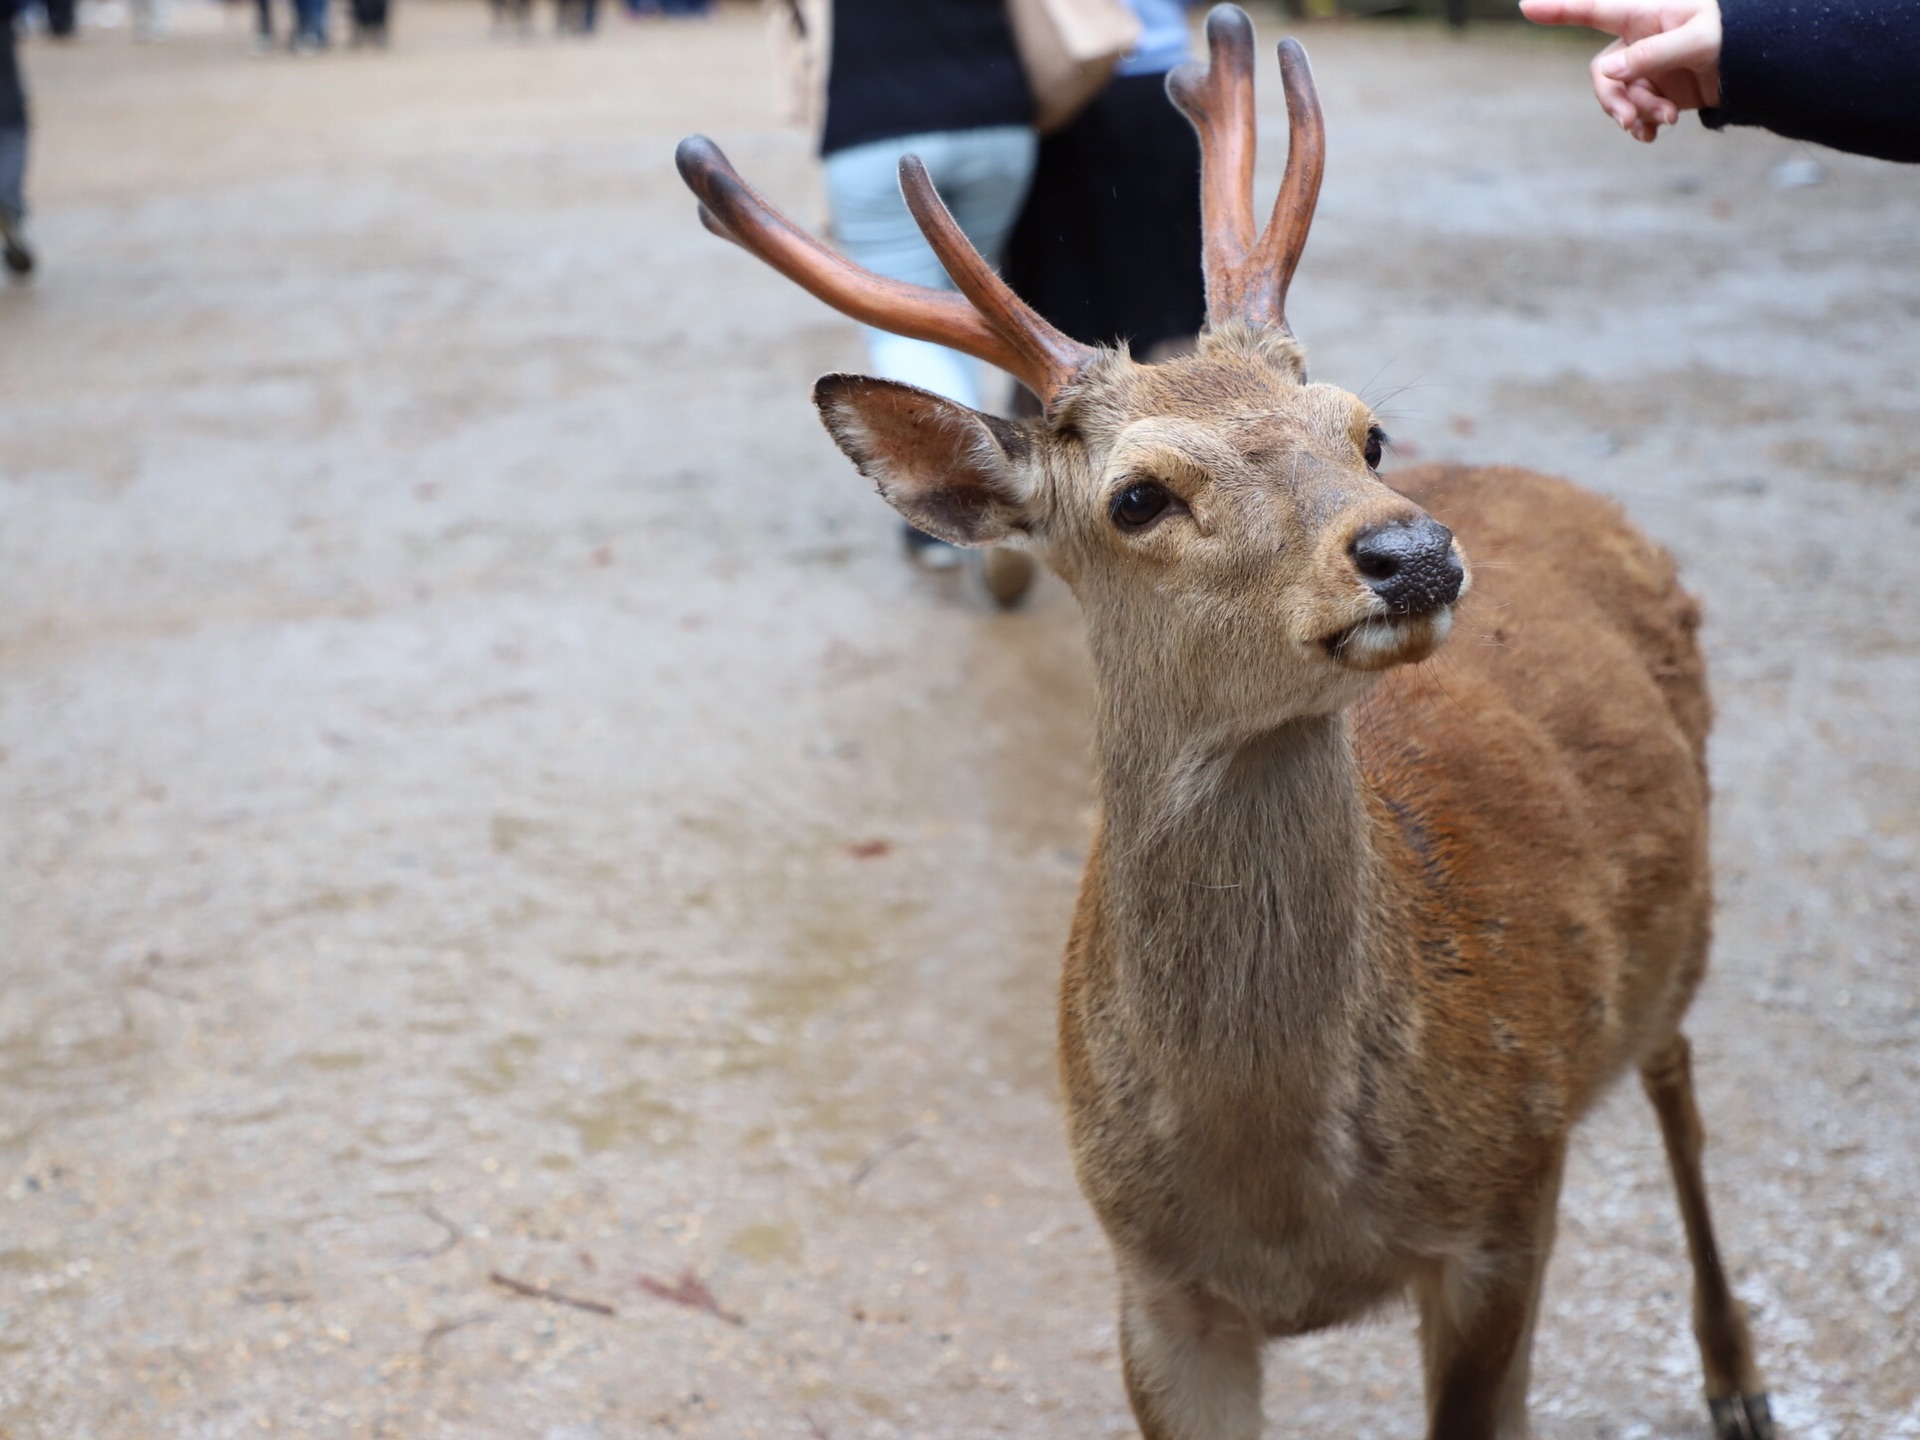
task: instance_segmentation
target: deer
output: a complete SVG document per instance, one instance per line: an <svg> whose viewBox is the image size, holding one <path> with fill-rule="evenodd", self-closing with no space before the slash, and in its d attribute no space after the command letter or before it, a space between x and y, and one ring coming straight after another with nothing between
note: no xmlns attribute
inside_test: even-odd
<svg viewBox="0 0 1920 1440"><path fill-rule="evenodd" d="M706 225L853 319L958 349L1009 371L1041 401L1041 416L1017 423L879 378L826 374L812 398L836 445L909 522L958 545L1023 545L1070 586L1083 614L1095 686L1094 764L1099 806L1062 968L1057 1016L1060 1070L1074 1170L1115 1257L1124 1390L1145 1440L1256 1440L1266 1343L1352 1322L1409 1298L1416 1308L1432 1440L1525 1437L1529 1359L1572 1128L1617 1078L1635 1069L1658 1118L1693 1269L1693 1323L1716 1440L1772 1440L1769 1402L1710 1222L1685 1015L1707 969L1712 910L1705 747L1711 714L1695 604L1668 553L1635 529L1617 504L1565 481L1514 468L1428 465L1379 473L1385 434L1367 403L1309 375L1284 307L1320 193L1325 127L1304 49L1280 42L1290 150L1268 225L1254 231L1254 30L1244 11L1222 4L1205 23L1208 58L1173 71L1167 88L1200 135L1207 324L1194 354L1152 366L1071 340L1029 309L970 247L912 156L899 169L904 198L957 290L911 287L861 271L777 213L703 136L681 141L676 160Z"/></svg>

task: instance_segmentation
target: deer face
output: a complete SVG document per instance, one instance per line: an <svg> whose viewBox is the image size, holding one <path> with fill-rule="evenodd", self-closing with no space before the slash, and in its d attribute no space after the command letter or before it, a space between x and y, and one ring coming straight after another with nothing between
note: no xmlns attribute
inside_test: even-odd
<svg viewBox="0 0 1920 1440"><path fill-rule="evenodd" d="M1340 708L1363 694L1368 674L1428 657L1444 638L1468 576L1453 536L1376 475L1380 433L1370 409L1345 390L1303 382L1298 348L1278 332L1230 327L1206 336L1197 355L1150 368L1109 353L1090 363L1047 420L1023 425L984 416L918 390L862 377L828 376L815 390L822 417L842 449L912 523L955 544L1025 544L1077 591L1101 664L1157 671L1223 719L1261 723Z"/></svg>
<svg viewBox="0 0 1920 1440"><path fill-rule="evenodd" d="M1077 342L1049 324L1009 290L961 233L917 159L901 162L905 203L960 293L907 285L851 267L777 213L699 136L681 142L676 163L702 203L702 220L846 314L896 333L951 346L1010 371L1044 402L1045 420L1015 425L897 383L839 374L819 381L814 399L836 442L919 528L961 544L1027 543L1075 588L1087 613L1096 664L1155 689L1158 708L1237 727L1332 711L1359 697L1371 673L1426 657L1444 638L1467 573L1449 532L1378 480L1374 418L1354 395L1308 383L1285 316L1285 297L1311 222L1326 152L1321 114L1304 51L1289 39L1279 49L1291 131L1286 166L1269 224L1256 233L1252 207L1255 135L1252 24L1238 7L1223 3L1207 17L1208 64L1176 68L1167 89L1199 133L1208 327L1196 356L1151 368Z"/></svg>

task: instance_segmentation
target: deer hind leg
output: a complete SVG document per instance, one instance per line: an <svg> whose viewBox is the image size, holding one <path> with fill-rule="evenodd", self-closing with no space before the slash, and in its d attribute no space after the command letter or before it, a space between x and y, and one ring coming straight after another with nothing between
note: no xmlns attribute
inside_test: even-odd
<svg viewBox="0 0 1920 1440"><path fill-rule="evenodd" d="M1120 1334L1124 1378L1130 1403L1145 1440L1258 1440L1261 1428L1261 1333L1233 1306L1194 1288L1127 1276L1122 1280Z"/></svg>
<svg viewBox="0 0 1920 1440"><path fill-rule="evenodd" d="M1644 1066L1641 1080L1659 1118L1694 1271L1694 1328L1702 1356L1706 1396L1717 1440L1773 1440L1774 1432L1767 1397L1756 1364L1743 1310L1731 1292L1714 1238L1701 1163L1704 1135L1691 1080L1689 1042L1677 1033L1671 1043Z"/></svg>
<svg viewBox="0 0 1920 1440"><path fill-rule="evenodd" d="M1527 1395L1534 1324L1554 1235L1563 1157L1555 1155L1524 1215L1518 1216L1510 1242L1466 1261L1448 1261L1437 1266L1417 1284L1429 1414L1428 1440L1527 1440Z"/></svg>

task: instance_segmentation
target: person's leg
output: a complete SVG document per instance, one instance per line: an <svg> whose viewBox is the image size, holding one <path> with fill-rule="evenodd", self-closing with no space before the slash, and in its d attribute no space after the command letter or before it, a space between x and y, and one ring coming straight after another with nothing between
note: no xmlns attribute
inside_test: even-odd
<svg viewBox="0 0 1920 1440"><path fill-rule="evenodd" d="M0 247L7 270L21 276L33 269L34 258L23 229L26 212L24 181L27 159L28 125L27 101L18 61L10 13L1 23L8 27L0 37Z"/></svg>
<svg viewBox="0 0 1920 1440"><path fill-rule="evenodd" d="M839 151L825 159L825 176L835 238L842 252L861 267L885 277L936 288L953 288L911 216L897 186L898 159L926 136L907 140L885 140ZM980 404L976 361L941 346L892 335L871 327L862 327L876 376L918 386L974 408Z"/></svg>
<svg viewBox="0 0 1920 1440"><path fill-rule="evenodd" d="M26 275L34 267L34 256L25 236L24 223L26 212L23 185L27 154L27 131L24 124L0 126L0 247L6 269L15 275Z"/></svg>
<svg viewBox="0 0 1920 1440"><path fill-rule="evenodd" d="M913 148L909 140L884 140L836 152L825 159L825 177L835 241L850 260L875 274L933 288L952 288L947 276L913 220L898 189L898 159ZM972 408L980 407L980 389L977 362L948 348L863 326L871 371L875 376L923 388ZM923 563L944 569L960 562L960 552L909 525L903 531L910 552Z"/></svg>
<svg viewBox="0 0 1920 1440"><path fill-rule="evenodd" d="M1024 125L985 128L924 137L927 152L921 157L938 192L976 251L998 266L1031 184L1038 151L1038 136Z"/></svg>
<svg viewBox="0 0 1920 1440"><path fill-rule="evenodd" d="M939 195L976 251L998 266L1032 180L1038 149L1037 136L1026 126L979 129L918 137L914 141ZM983 556L982 579L991 597L1005 609L1022 600L1033 580L1034 562L1025 550L997 546ZM1015 384L1016 396L1026 392ZM969 371L977 378L978 366Z"/></svg>
<svg viewBox="0 0 1920 1440"><path fill-rule="evenodd" d="M24 180L26 161L26 128L22 125L0 124L0 215L12 220L21 220L25 217Z"/></svg>
<svg viewBox="0 0 1920 1440"><path fill-rule="evenodd" d="M1005 274L1015 289L1051 323L1084 344L1130 344L1135 358L1151 363L1189 350L1204 321L1198 144L1192 128L1166 97L1163 75L1116 78L1073 122L1044 139L1031 193L1010 244Z"/></svg>
<svg viewBox="0 0 1920 1440"><path fill-rule="evenodd" d="M836 239L849 258L876 274L934 288L955 288L905 206L897 178L901 156L917 153L969 241L990 260L997 261L1031 178L1037 142L1027 127L997 127L988 129L916 135L849 148L826 158L827 185ZM878 376L917 386L978 410L982 406L979 362L949 349L870 328L865 329L872 369ZM989 591L1002 606L1018 603L1031 581L1032 565L1025 553L997 552L987 557L984 576ZM910 549L923 564L945 567L959 562L959 552L908 525L904 532Z"/></svg>
<svg viewBox="0 0 1920 1440"><path fill-rule="evenodd" d="M301 49L315 49L324 47L327 43L326 22L327 0L294 0L295 16L295 47Z"/></svg>

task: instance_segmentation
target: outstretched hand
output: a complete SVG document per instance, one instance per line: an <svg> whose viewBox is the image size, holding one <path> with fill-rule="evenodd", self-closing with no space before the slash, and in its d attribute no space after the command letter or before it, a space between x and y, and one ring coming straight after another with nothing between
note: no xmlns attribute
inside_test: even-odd
<svg viewBox="0 0 1920 1440"><path fill-rule="evenodd" d="M1604 110L1635 138L1651 143L1661 125L1676 124L1681 111L1719 104L1719 59L1723 34L1718 0L1521 0L1521 11L1532 22L1549 25L1582 25L1619 37L1598 55L1590 66L1595 94Z"/></svg>

